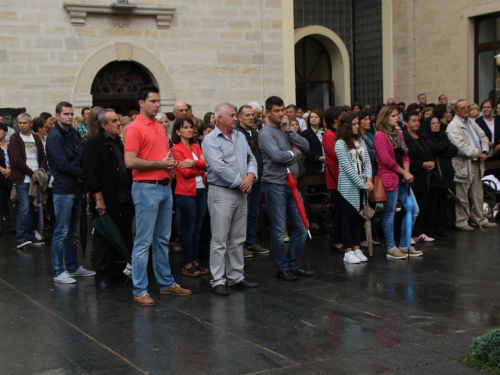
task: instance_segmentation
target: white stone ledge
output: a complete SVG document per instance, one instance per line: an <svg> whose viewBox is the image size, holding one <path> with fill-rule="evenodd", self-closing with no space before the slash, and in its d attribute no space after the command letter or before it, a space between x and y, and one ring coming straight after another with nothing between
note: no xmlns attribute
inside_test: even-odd
<svg viewBox="0 0 500 375"><path fill-rule="evenodd" d="M157 27L160 29L169 29L171 18L172 18L176 8L174 7L158 6L137 4L137 8L123 8L110 6L112 0L108 0L110 5L102 4L96 4L80 2L65 2L64 7L69 14L71 19L71 24L74 26L84 26L88 14L107 14L118 15L141 16L155 16L157 20Z"/></svg>

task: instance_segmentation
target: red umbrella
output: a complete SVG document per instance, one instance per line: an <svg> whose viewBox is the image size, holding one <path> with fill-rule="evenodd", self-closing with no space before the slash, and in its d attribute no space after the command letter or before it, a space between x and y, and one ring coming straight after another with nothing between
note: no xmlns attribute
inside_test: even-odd
<svg viewBox="0 0 500 375"><path fill-rule="evenodd" d="M287 170L287 175L288 181L286 185L291 188L294 200L305 227L307 229L310 239L312 239L309 229L309 222L305 210L302 199L299 192L297 188L297 183L289 169L289 166L286 166Z"/></svg>

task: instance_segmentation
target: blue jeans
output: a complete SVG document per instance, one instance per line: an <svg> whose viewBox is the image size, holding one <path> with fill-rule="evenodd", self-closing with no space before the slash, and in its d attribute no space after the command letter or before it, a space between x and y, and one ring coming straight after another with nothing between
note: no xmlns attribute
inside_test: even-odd
<svg viewBox="0 0 500 375"><path fill-rule="evenodd" d="M260 208L261 200L261 182L257 182L253 184L251 193L247 197L247 232L245 244L246 247L251 248L257 244L257 227Z"/></svg>
<svg viewBox="0 0 500 375"><path fill-rule="evenodd" d="M194 261L199 259L199 243L200 233L207 206L207 196L206 191L203 187L202 189L196 189L196 196L176 195L177 206L181 213L182 229L181 242L182 240L182 259L184 264Z"/></svg>
<svg viewBox="0 0 500 375"><path fill-rule="evenodd" d="M384 211L382 220L383 230L388 250L393 249L396 245L394 237L394 218L397 200L399 201L404 208L408 195L408 185L400 181L395 190L385 192L387 193L388 201L384 205ZM407 243L407 217L406 213L401 227L400 248L407 248L411 245ZM419 208L412 190L410 189L411 196L414 203L414 207L411 214L412 220L412 229L419 212Z"/></svg>
<svg viewBox="0 0 500 375"><path fill-rule="evenodd" d="M34 206L31 205L28 193L29 193L29 183L25 183L21 184L15 184L15 186L18 202L18 213L16 227L16 242L19 244L28 241L32 241L34 238L34 232L36 229L38 214L34 210Z"/></svg>
<svg viewBox="0 0 500 375"><path fill-rule="evenodd" d="M262 187L265 197L271 222L271 241L274 258L276 266L280 272L300 268L300 259L307 235L307 231L299 213L293 197L291 189L287 186L268 183L262 183ZM290 239L288 252L285 256L284 242L283 239L287 216L292 228L290 235Z"/></svg>
<svg viewBox="0 0 500 375"><path fill-rule="evenodd" d="M56 277L64 271L64 262L68 272L75 272L79 267L77 259L77 237L79 237L81 209L81 202L82 198L81 194L54 194L53 196L55 215L55 222L51 249L51 253L53 268L53 276Z"/></svg>
<svg viewBox="0 0 500 375"><path fill-rule="evenodd" d="M132 196L134 203L136 218L136 236L132 253L132 279L134 286L134 297L148 292L148 280L147 271L149 255L149 249L152 244L153 270L160 290L167 289L175 285L175 281L171 274L171 271L169 263L168 248L171 230L172 212L172 205L173 199L170 185L165 186L157 184L151 184L134 182L132 186Z"/></svg>

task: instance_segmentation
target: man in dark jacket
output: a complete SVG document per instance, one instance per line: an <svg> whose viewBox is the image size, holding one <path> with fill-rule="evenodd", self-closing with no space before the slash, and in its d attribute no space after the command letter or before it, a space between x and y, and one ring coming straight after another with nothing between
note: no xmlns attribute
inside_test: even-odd
<svg viewBox="0 0 500 375"><path fill-rule="evenodd" d="M56 107L56 118L57 122L47 138L46 149L48 160L50 164L51 173L54 178L52 188L55 213L55 223L51 250L54 280L55 282L67 284L77 282L73 277L82 276L94 276L95 272L86 270L77 263L77 239L79 232L81 209L81 199L83 171L81 155L82 149L80 135L72 126L74 113L72 104L65 102L60 102ZM64 270L64 262L66 266Z"/></svg>
<svg viewBox="0 0 500 375"><path fill-rule="evenodd" d="M269 250L257 244L257 224L259 215L259 211L261 203L261 184L260 179L253 184L252 190L247 197L247 228L246 239L243 251L244 251L244 257L253 257L252 251L258 254L269 254ZM262 176L263 166L262 156L258 144L258 134L252 127L254 120L254 113L252 107L248 105L244 105L239 108L238 115L239 123L236 129L244 134L248 144L257 162L259 176Z"/></svg>
<svg viewBox="0 0 500 375"><path fill-rule="evenodd" d="M10 139L8 150L11 168L11 175L16 191L18 202L18 212L16 234L16 240L18 249L30 244L36 241L35 236L37 217L29 198L29 190L30 182L36 183L37 179L34 171L40 168L47 169L47 161L44 150L43 144L39 137L31 132L32 124L32 120L30 115L26 113L20 113L18 117L19 132L13 134Z"/></svg>
<svg viewBox="0 0 500 375"><path fill-rule="evenodd" d="M99 133L89 138L83 152L83 171L84 179L87 185L87 191L92 194L95 204L94 217L108 213L119 229L130 253L132 248L132 237L131 230L134 213L134 208L131 195L132 177L131 171L126 168L124 162L124 146L120 138L121 128L119 117L113 109L104 109L98 116ZM109 284L116 253L112 245L97 229L93 235L93 244L96 288L105 292L111 292L112 290Z"/></svg>

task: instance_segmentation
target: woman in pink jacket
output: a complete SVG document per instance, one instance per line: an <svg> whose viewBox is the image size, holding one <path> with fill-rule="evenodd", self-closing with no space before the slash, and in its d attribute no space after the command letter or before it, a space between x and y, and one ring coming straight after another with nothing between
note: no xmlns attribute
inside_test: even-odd
<svg viewBox="0 0 500 375"><path fill-rule="evenodd" d="M408 154L408 149L404 141L402 133L398 128L399 110L394 106L386 106L381 109L376 123L377 131L374 138L374 144L376 159L378 166L378 170L377 174L381 179L386 191L388 200L384 205L384 212L382 222L384 234L387 246L387 259L403 259L407 257L406 252L411 256L419 256L423 254L422 251L416 250L409 244L407 244L407 233L406 215L402 224L401 231L400 248L396 247L394 236L394 218L397 200L403 205L406 201L408 194L408 183L412 183L414 179L413 175L409 172L410 164L410 160ZM418 214L419 210L412 191L410 190L412 198L415 203L412 213L412 228ZM410 245L410 251L407 250Z"/></svg>

